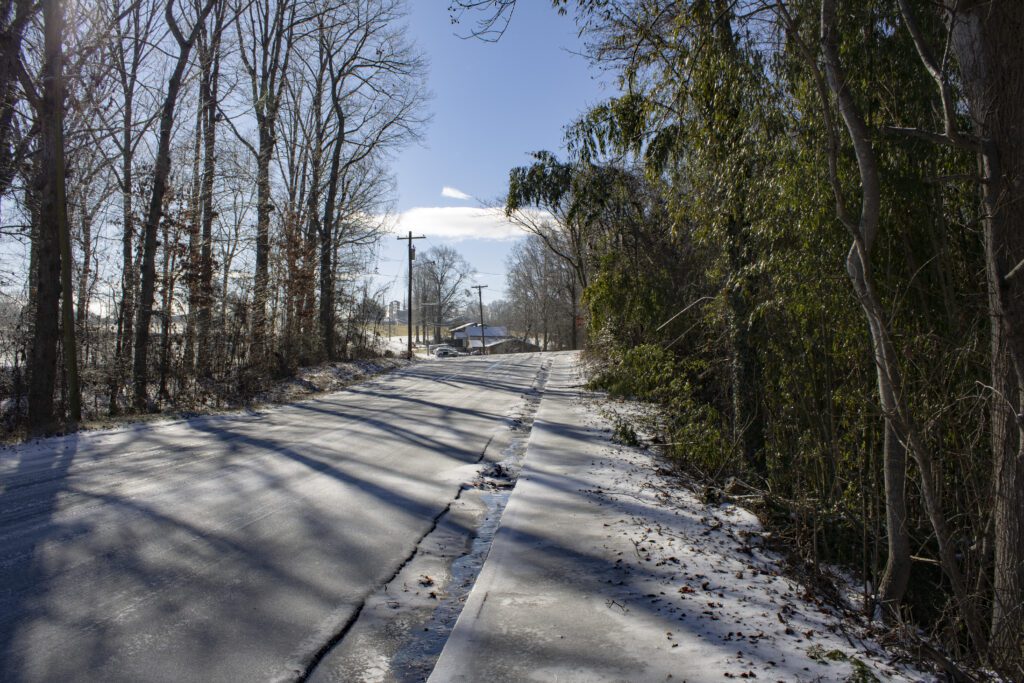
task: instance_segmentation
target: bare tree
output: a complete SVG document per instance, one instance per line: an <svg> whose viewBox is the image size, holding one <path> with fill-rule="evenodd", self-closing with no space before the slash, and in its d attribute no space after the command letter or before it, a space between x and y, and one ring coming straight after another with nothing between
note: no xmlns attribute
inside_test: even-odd
<svg viewBox="0 0 1024 683"><path fill-rule="evenodd" d="M197 369L200 376L208 376L210 369L210 342L212 318L213 274L213 259L214 181L216 162L216 132L218 120L220 73L222 41L226 20L227 2L218 2L213 12L213 26L211 31L202 30L199 37L199 51L201 68L200 87L200 118L203 136L203 168L199 195L200 207L200 243L197 256L199 260L194 287L194 305L197 310Z"/></svg>
<svg viewBox="0 0 1024 683"><path fill-rule="evenodd" d="M460 308L466 296L466 287L474 272L472 267L465 258L450 246L442 245L432 247L424 252L419 262L421 266L419 272L424 279L425 296L432 304L430 311L425 319L434 321L434 343L442 341L440 329L443 321L452 317Z"/></svg>
<svg viewBox="0 0 1024 683"><path fill-rule="evenodd" d="M143 230L143 251L141 287L135 341L133 375L135 408L144 411L148 404L148 347L156 278L155 264L158 229L163 212L167 181L171 163L171 134L174 123L176 106L184 74L190 60L190 55L203 24L217 0L204 0L198 9L191 28L187 34L182 31L174 14L175 0L167 0L164 9L165 19L177 45L178 53L168 84L161 111L159 135L149 205Z"/></svg>
<svg viewBox="0 0 1024 683"><path fill-rule="evenodd" d="M267 302L269 290L270 224L273 208L271 177L271 165L277 145L277 125L298 26L303 20L299 13L307 11L308 6L281 0L251 0L240 4L237 21L240 59L249 78L250 101L257 128L257 145L253 146L243 137L239 137L255 156L257 163L257 189L256 246L251 361L257 364L262 362L266 353L267 321Z"/></svg>
<svg viewBox="0 0 1024 683"><path fill-rule="evenodd" d="M22 41L29 24L38 11L38 6L29 0L0 0L0 195L6 193L17 170L18 160L25 157L24 140L19 140L16 134L16 107L19 99L17 90L20 72L23 68L21 61Z"/></svg>
<svg viewBox="0 0 1024 683"><path fill-rule="evenodd" d="M118 122L107 125L119 154L120 163L114 173L120 190L122 231L121 290L118 309L114 359L109 375L109 413L119 413L118 397L121 392L122 377L127 376L127 366L133 354L136 278L135 212L134 207L136 151L147 127L139 125L138 98L141 87L140 78L144 63L159 40L155 34L159 9L156 0L129 3L126 7L122 6L123 0L112 0L107 10L112 29L109 51L120 89L120 102Z"/></svg>
<svg viewBox="0 0 1024 683"><path fill-rule="evenodd" d="M330 143L330 162L326 178L325 200L320 228L320 323L324 352L329 359L335 356L334 266L337 243L336 232L347 224L341 218L342 207L354 196L352 179L374 159L400 144L416 138L424 119L419 111L425 99L423 58L406 39L398 23L404 15L406 5L400 0L357 0L324 15L318 34L323 56L330 65L329 105L334 134Z"/></svg>

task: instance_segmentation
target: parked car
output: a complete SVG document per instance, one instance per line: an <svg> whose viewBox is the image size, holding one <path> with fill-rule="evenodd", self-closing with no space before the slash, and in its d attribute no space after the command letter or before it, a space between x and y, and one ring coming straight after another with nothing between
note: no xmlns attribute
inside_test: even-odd
<svg viewBox="0 0 1024 683"><path fill-rule="evenodd" d="M450 347L439 347L434 352L435 357L439 358L446 357L454 357L459 355L457 351Z"/></svg>

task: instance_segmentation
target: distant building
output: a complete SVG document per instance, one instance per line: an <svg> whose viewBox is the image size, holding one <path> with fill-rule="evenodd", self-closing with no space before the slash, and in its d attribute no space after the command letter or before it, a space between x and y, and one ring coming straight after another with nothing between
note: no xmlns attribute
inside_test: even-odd
<svg viewBox="0 0 1024 683"><path fill-rule="evenodd" d="M400 308L395 310L388 318L385 322L399 324L406 324L408 320L408 311Z"/></svg>
<svg viewBox="0 0 1024 683"><path fill-rule="evenodd" d="M482 334L480 325L471 323L458 326L450 328L453 339L458 346L463 346L467 348L479 348L481 338L486 339L488 346L493 341L498 341L509 337L507 327L503 326L498 326L484 325ZM475 345L469 345L469 341L476 341Z"/></svg>
<svg viewBox="0 0 1024 683"><path fill-rule="evenodd" d="M487 355L496 354L521 353L528 352L537 352L541 350L539 346L523 339L515 338L510 338L500 339L492 342L488 337L486 347L486 351ZM480 339L470 340L471 348L480 348Z"/></svg>

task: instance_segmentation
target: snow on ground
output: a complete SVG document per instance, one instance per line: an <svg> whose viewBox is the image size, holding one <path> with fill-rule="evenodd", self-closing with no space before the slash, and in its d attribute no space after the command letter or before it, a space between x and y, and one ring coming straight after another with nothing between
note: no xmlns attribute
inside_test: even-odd
<svg viewBox="0 0 1024 683"><path fill-rule="evenodd" d="M617 561L630 576L631 594L623 598L637 600L637 587L656 612L678 618L680 630L666 633L666 642L695 637L719 646L698 667L704 671L718 671L722 677L818 680L846 679L859 671L890 680L917 680L928 676L901 667L878 646L863 640L854 628L798 583L784 576L782 559L760 547L761 527L753 513L731 504L704 505L693 493L669 487L649 474L657 466L649 455L621 447L617 460L594 463L594 486L585 492L599 505L615 508L623 497L641 503L647 514L634 509L608 525L609 536L629 542L634 553L616 551Z"/></svg>
<svg viewBox="0 0 1024 683"><path fill-rule="evenodd" d="M668 478L655 453L612 443L603 398L579 394L580 376L555 368L534 426L524 468L482 572L432 677L436 681L502 680L619 681L717 681L735 679L782 681L935 681L935 676L911 668L870 639L853 621L836 612L784 573L783 558L761 547L761 526L753 514L733 504L707 504Z"/></svg>
<svg viewBox="0 0 1024 683"><path fill-rule="evenodd" d="M408 348L407 345L408 341L405 336L394 336L390 337L382 337L380 340L386 351L389 350L396 355L401 355L407 353Z"/></svg>
<svg viewBox="0 0 1024 683"><path fill-rule="evenodd" d="M376 358L329 363L299 368L293 377L277 382L268 390L257 395L257 403L284 403L304 398L316 393L338 391L354 383L375 375L408 365L408 361L400 358Z"/></svg>
<svg viewBox="0 0 1024 683"><path fill-rule="evenodd" d="M380 346L384 349L390 351L397 357L405 357L408 351L408 339L404 336L394 336L390 337L379 337ZM413 350L415 355L427 358L434 358L429 352L427 347L420 345L414 341ZM434 346L431 342L430 346Z"/></svg>

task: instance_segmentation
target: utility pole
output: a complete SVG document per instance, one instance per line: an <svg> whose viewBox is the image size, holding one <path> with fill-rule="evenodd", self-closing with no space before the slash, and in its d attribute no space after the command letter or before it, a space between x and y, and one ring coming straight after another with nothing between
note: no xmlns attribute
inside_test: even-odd
<svg viewBox="0 0 1024 683"><path fill-rule="evenodd" d="M481 355L486 355L485 332L482 300L482 289L487 287L487 285L474 285L470 288L474 288L478 290L481 337Z"/></svg>
<svg viewBox="0 0 1024 683"><path fill-rule="evenodd" d="M415 248L413 242L416 239L424 239L426 236L414 236L410 230L407 237L397 237L398 240L408 240L408 266L409 270L408 283L407 329L407 357L411 361L413 357L412 324L413 294L413 262L415 258Z"/></svg>

